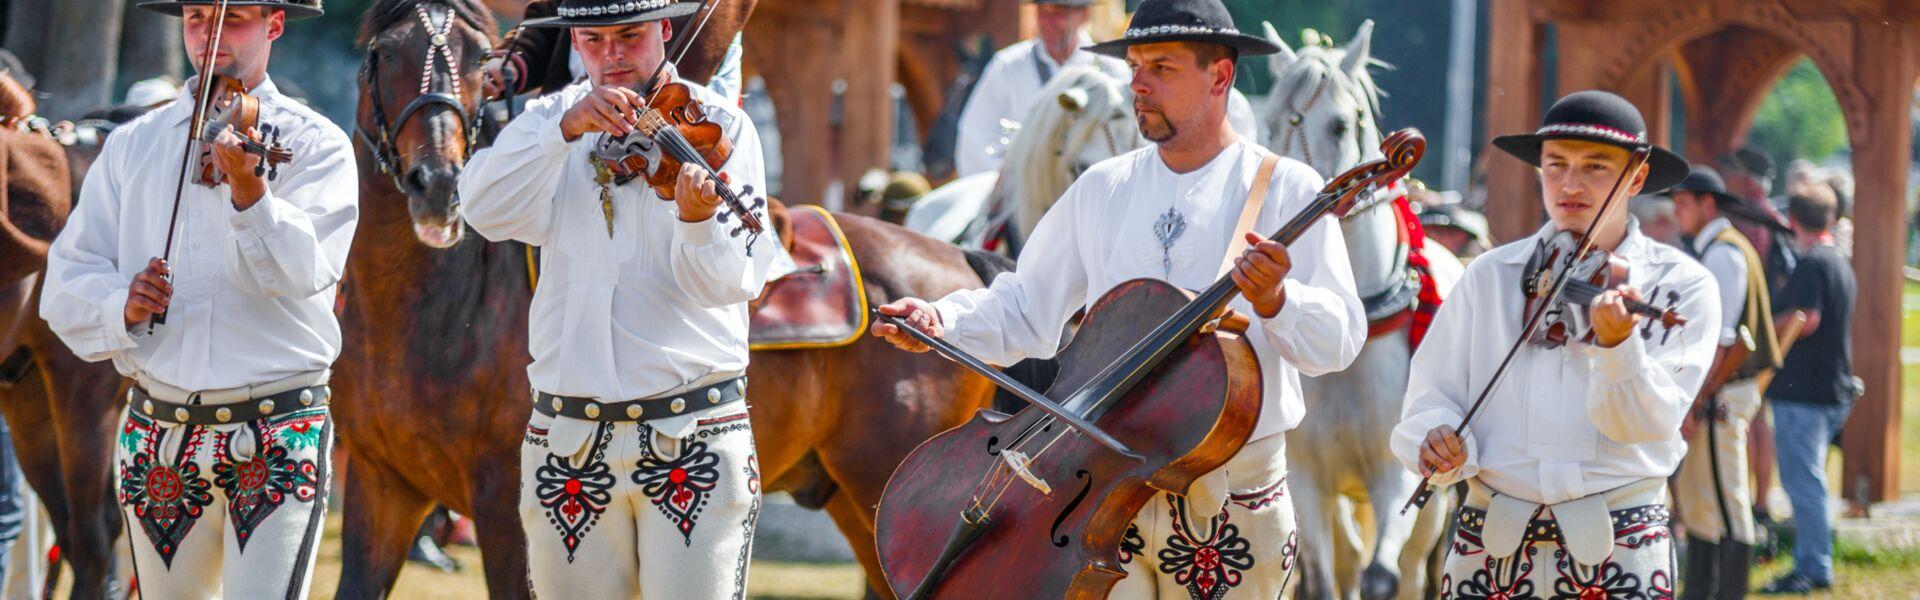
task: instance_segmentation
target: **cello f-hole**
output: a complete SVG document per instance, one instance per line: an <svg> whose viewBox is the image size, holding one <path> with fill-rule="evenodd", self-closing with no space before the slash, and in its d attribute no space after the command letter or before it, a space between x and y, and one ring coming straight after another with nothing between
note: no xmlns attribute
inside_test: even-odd
<svg viewBox="0 0 1920 600"><path fill-rule="evenodd" d="M1093 480L1089 471L1083 469L1076 471L1075 478L1086 480L1082 488L1060 513L1056 517L1050 529L1049 535L1052 545L1063 548L1069 544L1070 536L1059 534L1059 528L1069 515L1073 513L1084 500L1093 485Z"/></svg>

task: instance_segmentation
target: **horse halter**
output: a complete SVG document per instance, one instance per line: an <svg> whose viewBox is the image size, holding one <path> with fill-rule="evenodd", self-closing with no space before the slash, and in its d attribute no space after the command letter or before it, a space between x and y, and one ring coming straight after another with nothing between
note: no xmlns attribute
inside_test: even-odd
<svg viewBox="0 0 1920 600"><path fill-rule="evenodd" d="M451 47L452 27L458 16L450 6L444 19L436 26L426 6L437 2L429 0L414 7L422 30L430 35L428 48L422 60L418 95L403 108L397 120L389 122L385 114L378 67L378 53L369 51L362 70L369 87L376 139L357 125L355 133L367 146L378 169L392 179L396 188L404 190L400 182L401 173L397 161L399 154L393 142L416 113L436 104L454 112L461 122L465 145L463 160L472 154L480 123L477 110L472 115L462 102L460 84L461 72ZM446 77L450 85L450 91L434 91L432 83L437 57L447 65Z"/></svg>
<svg viewBox="0 0 1920 600"><path fill-rule="evenodd" d="M1310 144L1306 133L1305 122L1306 114L1311 111L1325 94L1332 77L1328 77L1321 80L1304 105L1296 108L1290 95L1284 102L1285 122L1276 127L1276 137L1283 144L1274 151L1284 156L1297 138L1302 152L1302 161L1313 167ZM1350 212L1340 218L1345 221L1370 210L1384 201L1387 196L1375 192L1370 198L1362 201ZM1362 110L1356 116L1356 140L1359 136L1359 132L1367 129L1369 122L1366 111Z"/></svg>

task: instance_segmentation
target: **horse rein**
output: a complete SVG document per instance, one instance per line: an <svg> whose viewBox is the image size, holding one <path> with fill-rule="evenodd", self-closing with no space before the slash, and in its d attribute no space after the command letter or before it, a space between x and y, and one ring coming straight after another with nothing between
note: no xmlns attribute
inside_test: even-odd
<svg viewBox="0 0 1920 600"><path fill-rule="evenodd" d="M459 17L450 6L444 19L436 26L426 6L437 2L428 1L415 6L416 14L424 31L430 34L428 50L423 57L418 95L403 108L398 119L390 122L386 117L378 68L378 53L369 52L361 72L367 80L371 97L374 137L356 123L355 134L369 150L377 168L392 179L396 188L402 189L399 153L393 142L416 113L432 106L442 106L454 112L461 123L465 143L463 159L472 154L480 125L480 111L469 111L461 99L461 71L452 51L450 38L454 21ZM446 77L450 85L450 91L435 91L431 82L436 72L436 58L440 58L447 66Z"/></svg>
<svg viewBox="0 0 1920 600"><path fill-rule="evenodd" d="M1323 78L1303 106L1296 108L1290 96L1282 106L1285 110L1287 116L1276 136L1283 145L1274 151L1284 156L1292 146L1295 139L1299 140L1303 161L1310 166L1314 165L1304 125L1305 115L1315 107L1324 94L1332 77ZM1340 218L1344 221L1365 213L1383 203L1386 198L1383 194L1373 193L1369 199L1360 203L1350 212ZM1356 138L1369 127L1366 113L1362 111L1356 118Z"/></svg>

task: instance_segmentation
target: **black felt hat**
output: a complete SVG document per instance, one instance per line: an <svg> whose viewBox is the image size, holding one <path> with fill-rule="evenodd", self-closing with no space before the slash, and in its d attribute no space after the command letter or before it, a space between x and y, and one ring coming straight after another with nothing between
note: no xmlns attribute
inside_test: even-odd
<svg viewBox="0 0 1920 600"><path fill-rule="evenodd" d="M692 14L700 8L697 2L677 2L673 0L559 0L555 16L528 20L523 23L526 27L596 27L635 24L668 19L675 19Z"/></svg>
<svg viewBox="0 0 1920 600"><path fill-rule="evenodd" d="M1145 0L1138 8L1121 38L1085 48L1095 53L1124 59L1129 46L1141 44L1186 41L1212 43L1234 48L1243 56L1275 54L1280 48L1263 38L1244 34L1237 29L1224 5L1218 0Z"/></svg>
<svg viewBox="0 0 1920 600"><path fill-rule="evenodd" d="M1675 192L1691 192L1711 195L1721 204L1742 202L1740 198L1728 192L1724 180L1714 169L1704 166L1694 166L1681 181L1661 193L1665 195L1670 195Z"/></svg>
<svg viewBox="0 0 1920 600"><path fill-rule="evenodd" d="M321 0L230 0L226 3L229 7L258 6L281 9L289 20L320 16L324 13ZM218 6L218 0L156 0L138 3L139 8L174 16L181 16L186 6L194 5L207 6Z"/></svg>
<svg viewBox="0 0 1920 600"><path fill-rule="evenodd" d="M1648 141L1645 122L1638 109L1622 97L1608 92L1591 90L1573 93L1556 101L1544 116L1542 125L1535 133L1501 136L1492 141L1496 147L1534 166L1539 166L1542 144L1548 140L1581 140L1616 146L1630 151L1648 147L1651 151L1648 163L1649 173L1641 193L1657 193L1679 183L1689 172L1689 164L1678 155Z"/></svg>

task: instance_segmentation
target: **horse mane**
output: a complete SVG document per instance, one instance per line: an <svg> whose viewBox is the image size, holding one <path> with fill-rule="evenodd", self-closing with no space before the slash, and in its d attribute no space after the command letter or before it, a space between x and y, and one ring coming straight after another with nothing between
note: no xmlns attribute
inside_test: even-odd
<svg viewBox="0 0 1920 600"><path fill-rule="evenodd" d="M0 73L0 118L17 118L30 116L36 111L37 105L30 91L15 79L4 73Z"/></svg>
<svg viewBox="0 0 1920 600"><path fill-rule="evenodd" d="M1090 140L1112 110L1129 110L1130 93L1121 82L1095 67L1082 65L1062 69L1041 91L1017 133L1008 145L1001 175L1000 193L1008 194L1022 213L1021 223L1030 225L1056 201L1072 182L1076 174L1070 168L1079 148ZM1056 100L1061 94L1074 89L1085 89L1087 105L1079 112L1087 118L1076 118L1076 113L1067 109ZM1010 176L1014 187L1006 186Z"/></svg>
<svg viewBox="0 0 1920 600"><path fill-rule="evenodd" d="M356 44L364 47L377 35L404 20L412 19L416 7L423 4L436 3L449 7L464 23L490 37L497 33L498 27L491 11L478 0L377 0L366 11L356 39Z"/></svg>

